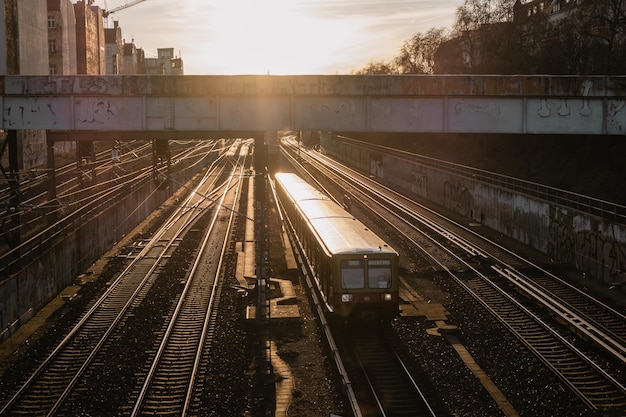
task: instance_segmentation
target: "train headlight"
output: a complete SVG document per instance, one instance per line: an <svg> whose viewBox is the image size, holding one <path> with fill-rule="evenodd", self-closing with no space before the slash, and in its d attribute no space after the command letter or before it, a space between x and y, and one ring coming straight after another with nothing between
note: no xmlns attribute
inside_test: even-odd
<svg viewBox="0 0 626 417"><path fill-rule="evenodd" d="M392 301L392 294L388 293L384 293L382 296L383 301Z"/></svg>
<svg viewBox="0 0 626 417"><path fill-rule="evenodd" d="M341 301L345 303L347 302L351 302L353 299L353 295L351 294L341 294Z"/></svg>

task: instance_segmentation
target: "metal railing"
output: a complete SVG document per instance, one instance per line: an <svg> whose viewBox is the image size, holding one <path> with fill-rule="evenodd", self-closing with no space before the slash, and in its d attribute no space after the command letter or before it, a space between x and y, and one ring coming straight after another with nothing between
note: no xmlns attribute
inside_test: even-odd
<svg viewBox="0 0 626 417"><path fill-rule="evenodd" d="M518 193L523 194L564 207L571 208L583 213L598 217L617 224L626 225L626 206L597 198L538 183L488 171L413 153L380 145L375 145L342 136L335 136L342 141L352 143L359 146L377 150L384 149L386 153L393 154L409 162L417 163L442 171L468 178Z"/></svg>

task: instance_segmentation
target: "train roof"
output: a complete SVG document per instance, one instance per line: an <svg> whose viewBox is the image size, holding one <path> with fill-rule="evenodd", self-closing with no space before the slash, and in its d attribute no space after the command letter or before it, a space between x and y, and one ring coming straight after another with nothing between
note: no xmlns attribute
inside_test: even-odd
<svg viewBox="0 0 626 417"><path fill-rule="evenodd" d="M280 173L275 176L289 192L300 210L309 221L318 237L332 254L364 253L372 254L377 253L396 254L395 250L386 244L382 239L330 198L294 174Z"/></svg>
<svg viewBox="0 0 626 417"><path fill-rule="evenodd" d="M285 186L289 187L289 192L293 200L297 202L301 201L312 200L331 201L329 197L299 177L294 174L276 174L276 178L281 180Z"/></svg>

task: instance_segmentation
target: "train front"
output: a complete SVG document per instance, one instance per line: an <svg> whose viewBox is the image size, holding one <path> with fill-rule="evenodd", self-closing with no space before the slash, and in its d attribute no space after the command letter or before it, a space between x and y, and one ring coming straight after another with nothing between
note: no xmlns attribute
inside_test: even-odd
<svg viewBox="0 0 626 417"><path fill-rule="evenodd" d="M381 246L378 250L356 250L351 253L334 254L333 259L333 269L332 274L334 278L332 304L336 315L350 320L365 321L379 320L386 321L390 320L399 314L398 272L398 254L390 248Z"/></svg>

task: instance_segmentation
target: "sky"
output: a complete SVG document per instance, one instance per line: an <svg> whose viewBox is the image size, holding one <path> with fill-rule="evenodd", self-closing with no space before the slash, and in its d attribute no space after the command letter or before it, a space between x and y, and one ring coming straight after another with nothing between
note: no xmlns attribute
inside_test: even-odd
<svg viewBox="0 0 626 417"><path fill-rule="evenodd" d="M146 0L112 14L107 19L110 28L117 19L126 43L133 41L138 48L143 48L146 57L156 57L158 48L174 48L175 55L182 58L186 75L270 74L274 75L299 74L349 74L373 61L389 61L397 55L403 43L417 33L424 33L434 27L450 28L455 20L455 11L463 0L184 0ZM96 0L95 4L106 10L112 10L135 0Z"/></svg>

